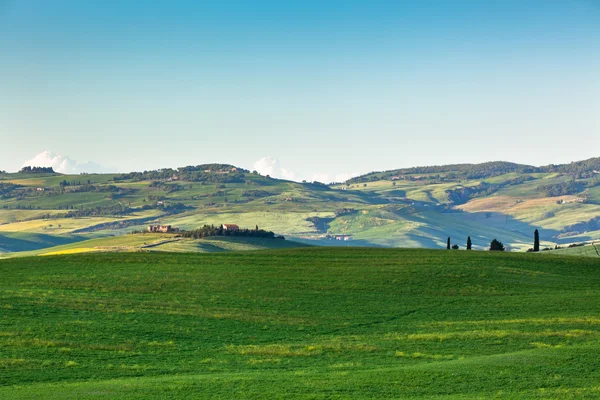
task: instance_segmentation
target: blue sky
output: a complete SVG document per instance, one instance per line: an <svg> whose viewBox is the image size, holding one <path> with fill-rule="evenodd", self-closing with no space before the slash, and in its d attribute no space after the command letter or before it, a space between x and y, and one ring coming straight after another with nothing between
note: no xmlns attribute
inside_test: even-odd
<svg viewBox="0 0 600 400"><path fill-rule="evenodd" d="M171 167L208 162L226 162L252 169L259 159L258 167L275 175L301 179L333 180L351 174L407 166L497 160L507 160L539 165L571 161L600 155L600 0L442 1L184 1L0 1L0 169L16 170L40 152L54 152L74 165L91 161L122 171ZM44 153L35 162L57 157Z"/></svg>

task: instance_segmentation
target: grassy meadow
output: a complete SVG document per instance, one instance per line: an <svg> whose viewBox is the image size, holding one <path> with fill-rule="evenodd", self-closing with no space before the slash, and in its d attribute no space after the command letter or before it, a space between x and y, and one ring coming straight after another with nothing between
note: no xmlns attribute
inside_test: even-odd
<svg viewBox="0 0 600 400"><path fill-rule="evenodd" d="M92 239L73 242L68 241L67 244L57 244L28 251L11 252L0 254L0 259L5 258L59 255L98 252L163 252L186 253L204 253L259 250L309 247L312 245L294 241L268 238L214 236L200 239L183 238L176 234L139 234L101 237Z"/></svg>
<svg viewBox="0 0 600 400"><path fill-rule="evenodd" d="M481 252L358 248L310 248L215 254L135 253L103 253L0 259L0 398L15 399L267 398L346 399L375 398L450 399L483 398L591 399L600 396L600 261L591 257Z"/></svg>
<svg viewBox="0 0 600 400"><path fill-rule="evenodd" d="M325 239L325 235L351 235L353 240L344 245L367 246L444 248L449 235L453 243L464 248L468 235L473 239L474 249L485 249L494 238L503 242L510 251L524 251L532 246L533 230L539 229L543 247L600 240L600 177L595 170L577 174L570 172L510 172L502 167L489 170L485 166L479 175L467 174L458 166L448 166L435 173L414 173L408 170L397 171L395 178L388 172L377 173L363 182L361 176L345 183L328 185L306 182L301 183L275 179L247 171L231 171L232 166L222 165L193 166L201 175L186 175L176 170L167 174L156 171L146 174L104 174L78 175L15 173L0 174L0 253L30 252L45 248L50 254L61 250L48 245L55 242L62 245L111 236L121 236L136 230L144 230L148 224L169 224L184 230L196 229L205 224L233 223L243 228L253 228L257 225L290 239L324 245L339 245ZM173 250L202 251L213 247L179 243Z"/></svg>

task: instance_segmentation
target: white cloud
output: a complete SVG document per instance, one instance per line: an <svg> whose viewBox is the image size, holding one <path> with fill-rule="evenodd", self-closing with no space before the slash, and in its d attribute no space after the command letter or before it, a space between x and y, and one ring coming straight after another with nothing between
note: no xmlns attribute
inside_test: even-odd
<svg viewBox="0 0 600 400"><path fill-rule="evenodd" d="M31 159L23 163L23 167L27 166L48 167L52 167L57 172L65 174L92 173L114 172L115 171L92 162L88 162L80 164L77 161L65 156L47 151L43 151Z"/></svg>
<svg viewBox="0 0 600 400"><path fill-rule="evenodd" d="M316 173L312 175L311 181L315 181L323 183L329 183L330 181L329 174L325 173Z"/></svg>
<svg viewBox="0 0 600 400"><path fill-rule="evenodd" d="M288 180L292 181L296 181L298 180L296 174L292 171L282 168L280 168L280 171L282 178Z"/></svg>
<svg viewBox="0 0 600 400"><path fill-rule="evenodd" d="M337 174L334 181L337 182L341 183L345 182L350 179L356 177L360 175L359 173L354 172L352 173L347 173Z"/></svg>
<svg viewBox="0 0 600 400"><path fill-rule="evenodd" d="M279 160L273 157L269 156L265 156L260 159L254 163L254 169L262 175L268 175L273 178L283 179L293 181L299 181L297 175L292 171L281 167Z"/></svg>
<svg viewBox="0 0 600 400"><path fill-rule="evenodd" d="M311 181L315 181L328 184L333 182L338 183L342 183L352 178L361 175L358 173L344 173L335 175L331 175L327 173L315 173L312 177Z"/></svg>
<svg viewBox="0 0 600 400"><path fill-rule="evenodd" d="M254 163L254 170L255 170L262 175L266 176L267 175L274 178L281 178L281 170L279 160L275 158L269 156L265 156L260 159Z"/></svg>
<svg viewBox="0 0 600 400"><path fill-rule="evenodd" d="M268 175L273 178L283 179L298 182L303 180L304 178L299 176L294 172L288 169L282 167L280 161L276 158L269 156L265 156L255 162L253 168L262 175ZM333 182L344 182L350 178L358 176L358 173L345 173L334 175L326 173L316 173L312 175L311 179L306 179L310 182L315 181L327 184Z"/></svg>

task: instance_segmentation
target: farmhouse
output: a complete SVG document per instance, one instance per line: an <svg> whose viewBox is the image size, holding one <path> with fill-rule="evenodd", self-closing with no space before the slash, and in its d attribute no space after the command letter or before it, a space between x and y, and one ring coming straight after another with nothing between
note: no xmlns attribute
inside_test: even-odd
<svg viewBox="0 0 600 400"><path fill-rule="evenodd" d="M223 224L223 230L230 231L239 231L239 226L235 224Z"/></svg>
<svg viewBox="0 0 600 400"><path fill-rule="evenodd" d="M396 181L401 179L400 176L392 176L391 179L391 181Z"/></svg>
<svg viewBox="0 0 600 400"><path fill-rule="evenodd" d="M148 232L155 233L170 233L179 232L179 228L174 228L170 225L151 225L149 226L148 227Z"/></svg>
<svg viewBox="0 0 600 400"><path fill-rule="evenodd" d="M339 235L332 235L333 239L340 241L347 241L352 240L352 236L350 235L341 234Z"/></svg>

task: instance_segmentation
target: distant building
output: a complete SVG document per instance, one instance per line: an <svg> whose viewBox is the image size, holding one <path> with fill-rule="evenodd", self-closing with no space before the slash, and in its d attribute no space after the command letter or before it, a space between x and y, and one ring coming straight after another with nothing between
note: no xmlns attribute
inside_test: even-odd
<svg viewBox="0 0 600 400"><path fill-rule="evenodd" d="M148 232L155 233L172 233L179 232L179 228L174 228L170 225L151 225L149 226L148 227Z"/></svg>
<svg viewBox="0 0 600 400"><path fill-rule="evenodd" d="M235 224L223 224L223 229L229 231L239 231L239 226Z"/></svg>
<svg viewBox="0 0 600 400"><path fill-rule="evenodd" d="M402 179L398 176L392 176L391 179L391 181L396 181Z"/></svg>
<svg viewBox="0 0 600 400"><path fill-rule="evenodd" d="M348 241L352 240L352 236L350 235L341 234L339 235L332 235L332 237L334 240L343 241Z"/></svg>
<svg viewBox="0 0 600 400"><path fill-rule="evenodd" d="M37 189L36 187L36 191L40 192L44 192L45 190L46 189L42 187L38 187Z"/></svg>

